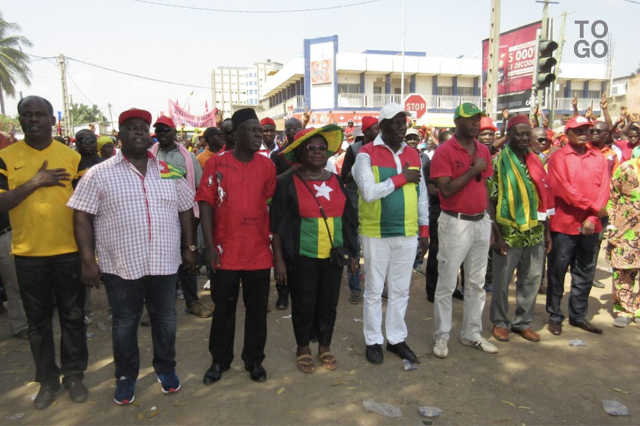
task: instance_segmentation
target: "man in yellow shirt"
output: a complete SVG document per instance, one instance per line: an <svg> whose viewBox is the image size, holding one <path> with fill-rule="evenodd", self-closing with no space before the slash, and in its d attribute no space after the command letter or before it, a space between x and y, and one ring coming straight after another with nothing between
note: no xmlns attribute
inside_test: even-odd
<svg viewBox="0 0 640 426"><path fill-rule="evenodd" d="M19 120L26 138L0 151L0 212L8 212L13 232L12 245L18 281L28 322L30 344L36 367L36 381L40 383L40 389L34 401L36 408L43 409L52 404L60 390L59 375L64 374L63 383L74 402L86 402L88 392L82 381L88 358L84 312L85 287L80 282L79 257L73 230L73 211L65 205L72 194L72 180L79 176L80 154L61 143L52 140L52 130L55 120L50 102L38 96L28 96L18 103ZM62 362L61 369L56 365L52 326L54 295L58 308L62 338L61 356Z"/></svg>

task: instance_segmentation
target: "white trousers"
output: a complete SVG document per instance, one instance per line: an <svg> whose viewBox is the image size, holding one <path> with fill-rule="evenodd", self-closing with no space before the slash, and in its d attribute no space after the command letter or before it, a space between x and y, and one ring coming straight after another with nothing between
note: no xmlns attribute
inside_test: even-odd
<svg viewBox="0 0 640 426"><path fill-rule="evenodd" d="M365 262L365 286L363 298L363 331L366 345L381 344L385 341L382 332L382 302L381 297L386 281L388 288L388 297L385 324L387 340L392 345L405 341L407 336L407 328L405 322L405 316L408 303L413 264L415 259L418 241L416 236L402 237L377 238L362 236L362 245Z"/></svg>
<svg viewBox="0 0 640 426"><path fill-rule="evenodd" d="M456 287L458 271L463 263L465 276L464 287L464 309L461 336L466 339L475 340L481 336L482 328L482 315L486 297L484 286L491 232L491 223L487 214L479 221L462 220L441 212L438 221L438 235L439 239L438 254L438 278L434 301L434 338L442 337L448 340L452 325L452 294Z"/></svg>

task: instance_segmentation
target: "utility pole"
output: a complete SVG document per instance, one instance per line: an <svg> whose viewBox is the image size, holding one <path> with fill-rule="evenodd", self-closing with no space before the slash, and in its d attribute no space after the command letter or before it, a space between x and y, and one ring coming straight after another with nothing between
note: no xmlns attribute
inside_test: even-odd
<svg viewBox="0 0 640 426"><path fill-rule="evenodd" d="M401 80L401 96L400 103L404 103L405 87L405 56L406 22L406 0L402 0L402 8L401 6L402 14L402 27L401 50L402 61Z"/></svg>
<svg viewBox="0 0 640 426"><path fill-rule="evenodd" d="M111 129L113 131L115 127L114 126L113 122L112 109L112 105L109 101L108 105L109 117Z"/></svg>
<svg viewBox="0 0 640 426"><path fill-rule="evenodd" d="M71 135L73 132L71 119L68 98L68 91L66 73L66 61L64 55L60 53L58 60L60 67L61 77L62 95L63 101L64 119L62 124L63 126L63 135Z"/></svg>
<svg viewBox="0 0 640 426"><path fill-rule="evenodd" d="M561 61L563 54L563 50L566 39L565 35L566 25L567 13L565 10L561 15L561 21L560 25L559 38L558 42L559 46L555 54L555 58L557 62L555 67L556 75L560 76L560 67ZM556 99L556 82L554 81L551 85L551 93L550 98L551 102L549 118L549 122L552 127L555 119Z"/></svg>
<svg viewBox="0 0 640 426"><path fill-rule="evenodd" d="M488 61L487 80L486 85L487 89L486 106L486 111L490 117L497 118L498 96L498 78L499 56L500 30L501 6L501 0L492 0L491 13L491 19L489 40L488 53Z"/></svg>

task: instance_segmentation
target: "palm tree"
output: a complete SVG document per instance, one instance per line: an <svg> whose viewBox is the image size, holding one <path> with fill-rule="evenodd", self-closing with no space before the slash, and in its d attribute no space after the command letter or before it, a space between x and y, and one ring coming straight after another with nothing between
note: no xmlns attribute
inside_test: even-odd
<svg viewBox="0 0 640 426"><path fill-rule="evenodd" d="M21 80L29 86L30 81L29 56L22 51L23 47L31 47L33 43L25 37L20 35L13 35L12 32L19 32L20 28L18 24L5 21L0 12L0 112L5 115L4 93L10 96L15 96L15 86L17 78Z"/></svg>

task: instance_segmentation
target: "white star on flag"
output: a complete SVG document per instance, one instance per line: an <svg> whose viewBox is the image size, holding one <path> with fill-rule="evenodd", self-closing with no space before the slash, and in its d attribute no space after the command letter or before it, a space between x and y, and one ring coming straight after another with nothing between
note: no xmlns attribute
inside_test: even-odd
<svg viewBox="0 0 640 426"><path fill-rule="evenodd" d="M330 201L330 194L333 190L332 188L326 185L326 182L324 182L319 186L315 184L313 185L315 190L316 190L316 198L323 197Z"/></svg>

